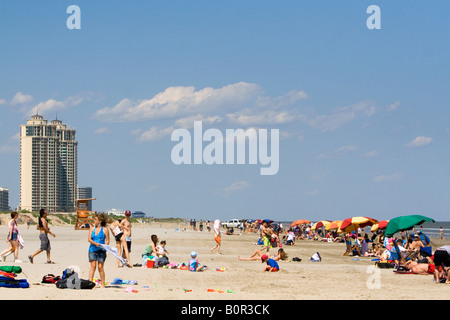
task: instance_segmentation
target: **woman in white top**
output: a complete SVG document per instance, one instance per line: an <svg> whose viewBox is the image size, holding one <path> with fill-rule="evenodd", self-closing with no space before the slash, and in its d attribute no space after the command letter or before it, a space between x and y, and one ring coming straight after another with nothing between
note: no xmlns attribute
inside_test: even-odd
<svg viewBox="0 0 450 320"><path fill-rule="evenodd" d="M23 262L18 259L19 247L20 245L18 240L19 234L16 221L19 216L17 212L12 212L11 215L11 219L8 224L8 231L9 229L7 240L9 243L9 248L3 251L0 255L2 256L2 260L4 261L6 260L6 256L14 252L14 262Z"/></svg>

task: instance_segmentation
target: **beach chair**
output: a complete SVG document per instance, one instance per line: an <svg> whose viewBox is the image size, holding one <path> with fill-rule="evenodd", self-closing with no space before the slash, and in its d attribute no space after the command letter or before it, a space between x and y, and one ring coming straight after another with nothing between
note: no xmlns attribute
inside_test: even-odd
<svg viewBox="0 0 450 320"><path fill-rule="evenodd" d="M342 255L346 256L351 253L355 255L357 255L362 256L360 246L358 245L354 242L351 242L353 241L349 239L347 240L346 241L346 250L344 254Z"/></svg>
<svg viewBox="0 0 450 320"><path fill-rule="evenodd" d="M399 265L403 264L407 261L405 260L410 260L412 259L411 256L413 253L414 252L402 251L402 252L395 250L391 251L389 251L390 255L390 257L388 260L394 261L395 260L399 262Z"/></svg>

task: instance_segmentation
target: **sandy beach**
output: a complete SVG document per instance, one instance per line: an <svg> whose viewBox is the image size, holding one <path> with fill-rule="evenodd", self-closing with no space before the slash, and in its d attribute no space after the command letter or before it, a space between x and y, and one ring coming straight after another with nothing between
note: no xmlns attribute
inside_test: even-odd
<svg viewBox="0 0 450 320"><path fill-rule="evenodd" d="M258 238L258 234L222 235L222 254L211 253L209 249L215 245L212 232L202 231L177 231L179 225L156 223L152 225L133 224L131 264L142 263L141 253L150 240L152 234L157 234L160 240L167 240L170 262L179 263L188 261L190 252L194 250L199 253L198 260L209 268L205 271L197 273L175 269L120 268L116 267L116 259L109 253L105 265L106 279L108 283L105 289L97 288L90 290L70 290L58 289L54 284L41 284L42 277L47 274L61 275L64 270L70 266L78 266L80 271L79 277L87 280L89 271L87 231L74 229L72 225L50 227L57 237L50 237L52 249L51 258L56 264L45 264L46 258L45 252L35 257L33 265L29 262L27 256L35 252L40 244L36 227L19 224L19 229L26 244L19 254L19 258L23 263L14 263L12 254L0 265L20 265L24 271L17 278L26 278L30 284L30 288L24 289L0 288L1 299L42 300L68 300L72 299L93 300L97 299L108 300L256 300L284 300L347 299L351 300L422 299L438 300L450 298L450 286L445 284L435 285L431 275L403 275L394 273L392 269L375 269L372 258L366 257L343 256L345 243L328 243L309 240L298 240L294 246L284 246L289 256L289 261L279 261L280 271L276 273L265 273L261 271L262 265L260 261L239 261L237 256L247 257L260 246L255 244ZM138 292L126 292L127 285L114 285L110 284L115 278L138 281L131 287ZM319 252L323 260L319 262L312 262L308 260L315 252ZM270 296L262 294L261 284L270 289ZM0 234L6 238L7 227L3 224L0 228ZM436 245L449 244L444 241L440 242L434 239ZM301 262L290 261L294 257L302 258ZM3 245L0 249L7 248L6 242L2 241ZM223 272L216 271L216 268L225 268ZM277 250L272 248L270 253L274 254ZM213 288L216 292L208 292ZM99 277L97 271L95 278Z"/></svg>

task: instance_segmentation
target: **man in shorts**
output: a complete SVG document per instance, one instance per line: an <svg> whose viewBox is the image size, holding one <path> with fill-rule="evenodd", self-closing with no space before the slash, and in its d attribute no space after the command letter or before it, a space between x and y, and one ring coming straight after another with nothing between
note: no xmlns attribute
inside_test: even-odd
<svg viewBox="0 0 450 320"><path fill-rule="evenodd" d="M53 235L51 236L55 237L55 234L50 231L46 217L47 217L47 213L45 208L40 210L40 215L37 229L41 231L40 232L39 238L41 242L40 247L33 255L28 256L30 262L33 263L33 261L34 257L44 251L46 251L47 257L47 264L54 264L54 263L50 258L50 254L51 248L50 241L48 237L48 234Z"/></svg>
<svg viewBox="0 0 450 320"><path fill-rule="evenodd" d="M442 272L447 274L447 278L445 282L446 284L450 284L450 268L445 269L447 268L445 267L450 267L450 246L443 246L439 248L434 252L434 260L435 266L434 279L437 284L440 283L440 274L439 270L441 266Z"/></svg>
<svg viewBox="0 0 450 320"><path fill-rule="evenodd" d="M260 233L262 241L263 241L263 246L261 249L261 251L265 249L266 249L266 252L269 252L271 244L270 240L271 240L272 233L272 229L268 226L268 222L267 221L263 221L261 227Z"/></svg>

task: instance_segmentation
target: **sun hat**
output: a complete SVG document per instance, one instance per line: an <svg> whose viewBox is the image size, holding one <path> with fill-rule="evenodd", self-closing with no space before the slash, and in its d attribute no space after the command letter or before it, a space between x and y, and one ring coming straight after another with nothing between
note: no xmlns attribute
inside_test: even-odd
<svg viewBox="0 0 450 320"><path fill-rule="evenodd" d="M261 256L261 259L263 263L268 257L268 256L264 254L264 255Z"/></svg>
<svg viewBox="0 0 450 320"><path fill-rule="evenodd" d="M191 257L195 258L198 254L196 251L192 251L191 253Z"/></svg>

